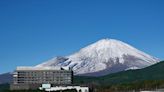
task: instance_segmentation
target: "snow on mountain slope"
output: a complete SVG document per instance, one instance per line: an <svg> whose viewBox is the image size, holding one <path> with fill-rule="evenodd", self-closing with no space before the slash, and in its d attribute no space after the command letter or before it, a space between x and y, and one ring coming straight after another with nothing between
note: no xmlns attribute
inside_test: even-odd
<svg viewBox="0 0 164 92"><path fill-rule="evenodd" d="M56 57L48 61L38 65L35 67L42 67L47 66L52 67L56 66L67 67L71 67L73 70L75 75L76 74L84 75L86 74L93 75L94 77L94 73L96 73L95 76L99 76L104 75L111 73L127 70L132 69L138 69L146 67L156 63L160 61L159 60L143 52L138 50L131 46L121 41L113 39L103 39L86 47L81 49L80 51L69 56L61 57Z"/></svg>

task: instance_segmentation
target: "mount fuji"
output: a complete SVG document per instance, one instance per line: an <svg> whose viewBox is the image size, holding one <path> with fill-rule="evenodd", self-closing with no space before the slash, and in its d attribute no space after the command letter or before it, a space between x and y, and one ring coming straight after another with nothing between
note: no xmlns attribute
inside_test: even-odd
<svg viewBox="0 0 164 92"><path fill-rule="evenodd" d="M75 75L95 76L102 76L107 74L114 73L121 71L124 71L132 69L139 69L147 67L156 63L160 60L147 54L121 41L113 39L103 39L98 41L97 42L90 45L71 55L67 56L62 56L53 58L50 60L36 66L34 67L54 67L58 66L63 67L69 67L73 70Z"/></svg>

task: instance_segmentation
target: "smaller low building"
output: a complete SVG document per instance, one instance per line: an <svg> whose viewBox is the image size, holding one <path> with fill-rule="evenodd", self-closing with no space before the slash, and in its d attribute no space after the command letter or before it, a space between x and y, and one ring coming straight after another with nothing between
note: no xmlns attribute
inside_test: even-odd
<svg viewBox="0 0 164 92"><path fill-rule="evenodd" d="M51 84L42 84L42 86L38 88L41 90L44 90L48 92L55 91L61 91L74 89L78 91L76 92L89 92L89 88L88 87L74 86L59 86L51 87Z"/></svg>

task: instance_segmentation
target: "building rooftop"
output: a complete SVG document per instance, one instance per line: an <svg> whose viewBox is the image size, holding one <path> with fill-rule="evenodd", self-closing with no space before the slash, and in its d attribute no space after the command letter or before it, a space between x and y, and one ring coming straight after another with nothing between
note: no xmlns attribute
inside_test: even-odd
<svg viewBox="0 0 164 92"><path fill-rule="evenodd" d="M24 66L20 66L15 69L17 70L70 70L69 67L34 67Z"/></svg>

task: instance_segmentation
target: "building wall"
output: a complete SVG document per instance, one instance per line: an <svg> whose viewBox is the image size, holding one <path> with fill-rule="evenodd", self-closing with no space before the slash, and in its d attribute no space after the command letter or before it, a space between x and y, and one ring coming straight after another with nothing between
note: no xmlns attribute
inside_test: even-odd
<svg viewBox="0 0 164 92"><path fill-rule="evenodd" d="M13 75L13 84L11 84L11 89L14 90L14 86L16 90L17 89L21 88L22 85L22 88L26 88L25 87L29 89L37 89L38 87L39 86L42 84L46 84L48 83L54 85L68 85L72 84L72 80L73 72L70 70L16 70ZM30 85L35 85L37 88L36 88L32 86Z"/></svg>

